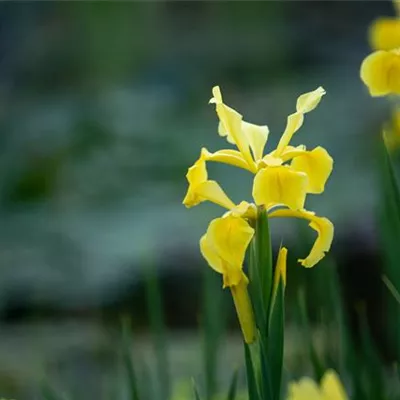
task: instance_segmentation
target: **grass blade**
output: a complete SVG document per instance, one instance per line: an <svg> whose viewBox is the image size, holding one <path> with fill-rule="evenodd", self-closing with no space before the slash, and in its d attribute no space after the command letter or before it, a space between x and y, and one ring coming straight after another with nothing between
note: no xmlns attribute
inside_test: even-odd
<svg viewBox="0 0 400 400"><path fill-rule="evenodd" d="M229 389L227 397L227 400L234 400L236 399L237 387L239 373L238 369L236 369L233 374L231 380Z"/></svg>
<svg viewBox="0 0 400 400"><path fill-rule="evenodd" d="M169 372L166 338L166 332L162 306L162 299L160 285L154 268L150 268L146 270L146 287L148 311L150 320L150 325L154 343L156 363L157 374L159 385L159 398L163 400L170 397L171 388Z"/></svg>
<svg viewBox="0 0 400 400"><path fill-rule="evenodd" d="M192 379L192 384L194 396L195 400L201 400L197 387L196 383L194 379Z"/></svg>
<svg viewBox="0 0 400 400"><path fill-rule="evenodd" d="M132 358L131 351L131 340L132 336L131 332L130 323L128 319L124 319L122 323L122 351L123 363L126 373L128 382L129 398L131 400L140 400L138 388L137 381Z"/></svg>
<svg viewBox="0 0 400 400"><path fill-rule="evenodd" d="M249 400L262 400L259 394L257 384L256 374L251 355L250 346L244 342L245 358L246 371L248 391Z"/></svg>
<svg viewBox="0 0 400 400"><path fill-rule="evenodd" d="M281 395L283 363L284 341L284 327L285 305L285 286L281 278L280 280L271 310L269 333L268 338L267 359L268 359L270 374L270 382L273 395L272 399L279 400Z"/></svg>
<svg viewBox="0 0 400 400"><path fill-rule="evenodd" d="M224 329L226 312L224 312L223 292L221 288L221 282L219 277L209 268L204 268L204 284L203 301L202 324L204 352L204 367L205 377L206 399L210 400L215 396L217 389L218 352L222 333Z"/></svg>

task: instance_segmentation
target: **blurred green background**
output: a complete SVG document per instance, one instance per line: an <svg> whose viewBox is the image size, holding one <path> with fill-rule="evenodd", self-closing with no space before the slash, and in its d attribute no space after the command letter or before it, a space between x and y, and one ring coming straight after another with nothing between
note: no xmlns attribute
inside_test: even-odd
<svg viewBox="0 0 400 400"><path fill-rule="evenodd" d="M318 109L309 115L293 143L326 147L336 162L324 195L307 198L307 207L333 220L336 232L332 257L310 272L292 262L288 274L288 324L293 326L288 343L288 365L301 365L296 360L304 351L295 323L298 288L306 285L311 318L316 321L330 303L325 286L336 259L345 302L351 311L354 304L365 300L369 305L370 322L383 354L391 361L391 350L385 347L380 277L381 257L378 228L379 198L376 139L389 111L386 101L370 98L358 75L361 62L368 53L367 30L372 20L381 15L393 15L392 4L384 1L180 2L41 2L0 4L0 344L0 395L29 400L39 395L38 384L45 376L61 389L72 393L71 398L112 398L120 375L115 347L118 342L121 314L130 317L134 326L135 360L146 360L142 374L153 369L144 270L156 270L160 281L169 348L170 372L178 381L202 376L202 335L198 328L202 320L204 270L208 270L198 251L198 241L211 219L223 211L208 204L187 211L181 203L186 190L185 170L196 160L203 145L211 151L225 147L225 141L217 136L217 119L213 107L208 105L212 86L220 84L227 104L240 111L248 121L270 126L270 147L277 142L298 96L321 85L328 91ZM219 381L225 383L236 365L242 364L242 352L230 297L224 294L220 312L230 328L222 339ZM272 223L274 246L284 241L292 260L307 253L312 239L305 225ZM245 172L218 165L210 165L210 173L235 201L251 199L251 180ZM219 291L220 277L212 275L211 279Z"/></svg>

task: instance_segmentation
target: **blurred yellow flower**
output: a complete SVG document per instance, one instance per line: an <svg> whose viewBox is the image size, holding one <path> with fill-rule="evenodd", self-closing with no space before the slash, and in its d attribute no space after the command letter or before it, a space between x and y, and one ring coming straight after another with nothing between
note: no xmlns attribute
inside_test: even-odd
<svg viewBox="0 0 400 400"><path fill-rule="evenodd" d="M289 383L288 395L287 400L348 400L345 390L336 372L332 370L328 370L323 377L319 386L311 379L306 377L296 382Z"/></svg>
<svg viewBox="0 0 400 400"><path fill-rule="evenodd" d="M363 82L369 89L371 96L383 96L391 94L400 95L400 48L388 51L382 50L374 52L365 58L361 66L360 75Z"/></svg>
<svg viewBox="0 0 400 400"><path fill-rule="evenodd" d="M370 29L369 36L371 47L375 50L390 50L395 48L400 47L400 18L379 18L372 24Z"/></svg>
<svg viewBox="0 0 400 400"><path fill-rule="evenodd" d="M361 78L370 91L371 96L383 96L391 94L400 95L400 0L394 0L393 2L396 12L396 17L385 17L377 19L371 26L369 32L369 39L372 49L377 50L365 58L361 66L360 74Z"/></svg>

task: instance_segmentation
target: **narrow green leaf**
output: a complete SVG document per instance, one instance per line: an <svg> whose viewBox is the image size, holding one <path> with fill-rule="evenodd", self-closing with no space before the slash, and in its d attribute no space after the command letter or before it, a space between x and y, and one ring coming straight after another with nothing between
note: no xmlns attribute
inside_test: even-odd
<svg viewBox="0 0 400 400"><path fill-rule="evenodd" d="M41 384L41 393L43 400L68 400L68 397L64 394L58 393L58 392L47 380L43 380Z"/></svg>
<svg viewBox="0 0 400 400"><path fill-rule="evenodd" d="M269 305L271 296L273 271L271 245L267 212L263 209L259 209L259 214L256 221L255 228L255 235L251 244L250 253L249 274L250 282L249 289L252 300L257 325L263 338L267 335L267 324L269 312Z"/></svg>
<svg viewBox="0 0 400 400"><path fill-rule="evenodd" d="M269 329L267 355L267 359L269 364L270 376L270 380L272 387L272 400L279 400L281 396L282 377L283 365L284 337L284 326L285 304L285 285L281 279L278 286L275 297L271 305L271 313L269 323Z"/></svg>
<svg viewBox="0 0 400 400"><path fill-rule="evenodd" d="M148 268L146 271L146 287L148 310L152 334L154 342L157 374L159 385L159 398L163 400L169 398L171 389L167 351L166 331L163 313L161 291L158 279L154 268Z"/></svg>
<svg viewBox="0 0 400 400"><path fill-rule="evenodd" d="M364 354L363 355L364 365L367 376L368 391L369 399L374 400L386 399L383 371L382 367L383 363L379 356L378 352L372 339L364 308L363 310L362 308L359 317L360 319L361 335Z"/></svg>
<svg viewBox="0 0 400 400"><path fill-rule="evenodd" d="M203 343L204 349L204 370L206 394L206 399L211 400L216 394L217 390L218 354L222 333L226 322L223 298L223 291L221 287L221 282L220 277L215 274L210 268L204 268L204 274L202 320Z"/></svg>
<svg viewBox="0 0 400 400"><path fill-rule="evenodd" d="M131 345L132 335L131 330L130 323L128 319L123 319L122 324L122 351L123 363L126 373L128 382L129 398L131 400L140 400L139 394L136 377L131 352Z"/></svg>
<svg viewBox="0 0 400 400"><path fill-rule="evenodd" d="M384 260L383 266L384 274L392 287L388 288L394 293L400 292L400 268L398 268L400 261L400 246L398 245L400 241L400 193L397 179L391 158L382 140L380 144L380 153L379 164L381 175L379 181L382 185L380 230L381 234L381 246L383 250ZM400 308L395 300L392 296L386 295L389 316L387 329L389 342L395 346L397 357L400 360Z"/></svg>
<svg viewBox="0 0 400 400"><path fill-rule="evenodd" d="M259 394L259 390L257 386L257 381L256 374L251 355L250 346L244 342L245 358L246 371L248 391L249 400L262 400L262 399Z"/></svg>
<svg viewBox="0 0 400 400"><path fill-rule="evenodd" d="M227 400L234 400L236 399L237 387L239 373L238 369L236 369L233 374L231 380L227 397Z"/></svg>
<svg viewBox="0 0 400 400"><path fill-rule="evenodd" d="M201 400L197 387L196 383L194 379L192 379L192 384L194 396L195 400Z"/></svg>
<svg viewBox="0 0 400 400"><path fill-rule="evenodd" d="M319 381L322 377L324 373L325 369L320 360L315 349L312 338L312 333L310 327L310 322L307 308L306 299L304 291L300 290L298 294L300 311L300 315L302 320L302 330L304 334L304 338L306 342L309 354L310 360L312 364L316 380Z"/></svg>

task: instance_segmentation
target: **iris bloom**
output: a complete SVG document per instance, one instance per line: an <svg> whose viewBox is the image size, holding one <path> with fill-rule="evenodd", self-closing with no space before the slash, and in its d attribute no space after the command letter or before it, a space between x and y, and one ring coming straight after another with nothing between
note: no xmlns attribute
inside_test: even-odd
<svg viewBox="0 0 400 400"><path fill-rule="evenodd" d="M202 254L212 268L223 275L223 286L231 289L245 341L250 343L254 340L255 330L251 305L247 292L248 279L243 271L243 264L247 248L254 235L254 222L257 218L258 206L266 209L270 218L282 218L293 217L308 220L311 228L317 232L317 238L308 256L298 261L305 267L311 267L321 260L330 248L333 237L333 225L329 220L304 209L304 204L307 193L321 193L331 172L333 161L324 148L317 147L309 152L304 146L293 147L289 144L294 133L302 126L305 114L311 111L317 106L325 92L322 87L302 95L297 99L296 112L288 117L286 128L278 144L277 148L267 154L263 155L268 136L268 126L257 126L244 121L239 113L223 103L219 87L214 87L211 102L215 104L217 113L220 120L219 134L235 145L239 150L227 149L211 153L203 147L199 158L189 170L186 176L189 184L183 203L188 207L192 207L204 201L210 201L219 205L228 210L224 215L211 221L206 233L199 242ZM216 181L208 179L206 165L208 161L221 162L247 170L255 175L253 189L254 204L243 201L237 205L231 200ZM286 265L286 249L281 249L277 267L285 281L282 264Z"/></svg>
<svg viewBox="0 0 400 400"><path fill-rule="evenodd" d="M369 89L371 96L383 96L391 94L400 95L400 0L396 0L393 2L396 9L396 17L392 18L381 18L375 21L372 25L369 33L371 46L375 51L364 59L362 64L360 74L363 81Z"/></svg>
<svg viewBox="0 0 400 400"><path fill-rule="evenodd" d="M303 378L297 382L292 382L289 386L288 395L287 400L348 400L345 390L337 374L332 370L328 370L323 377L319 387L311 378Z"/></svg>

